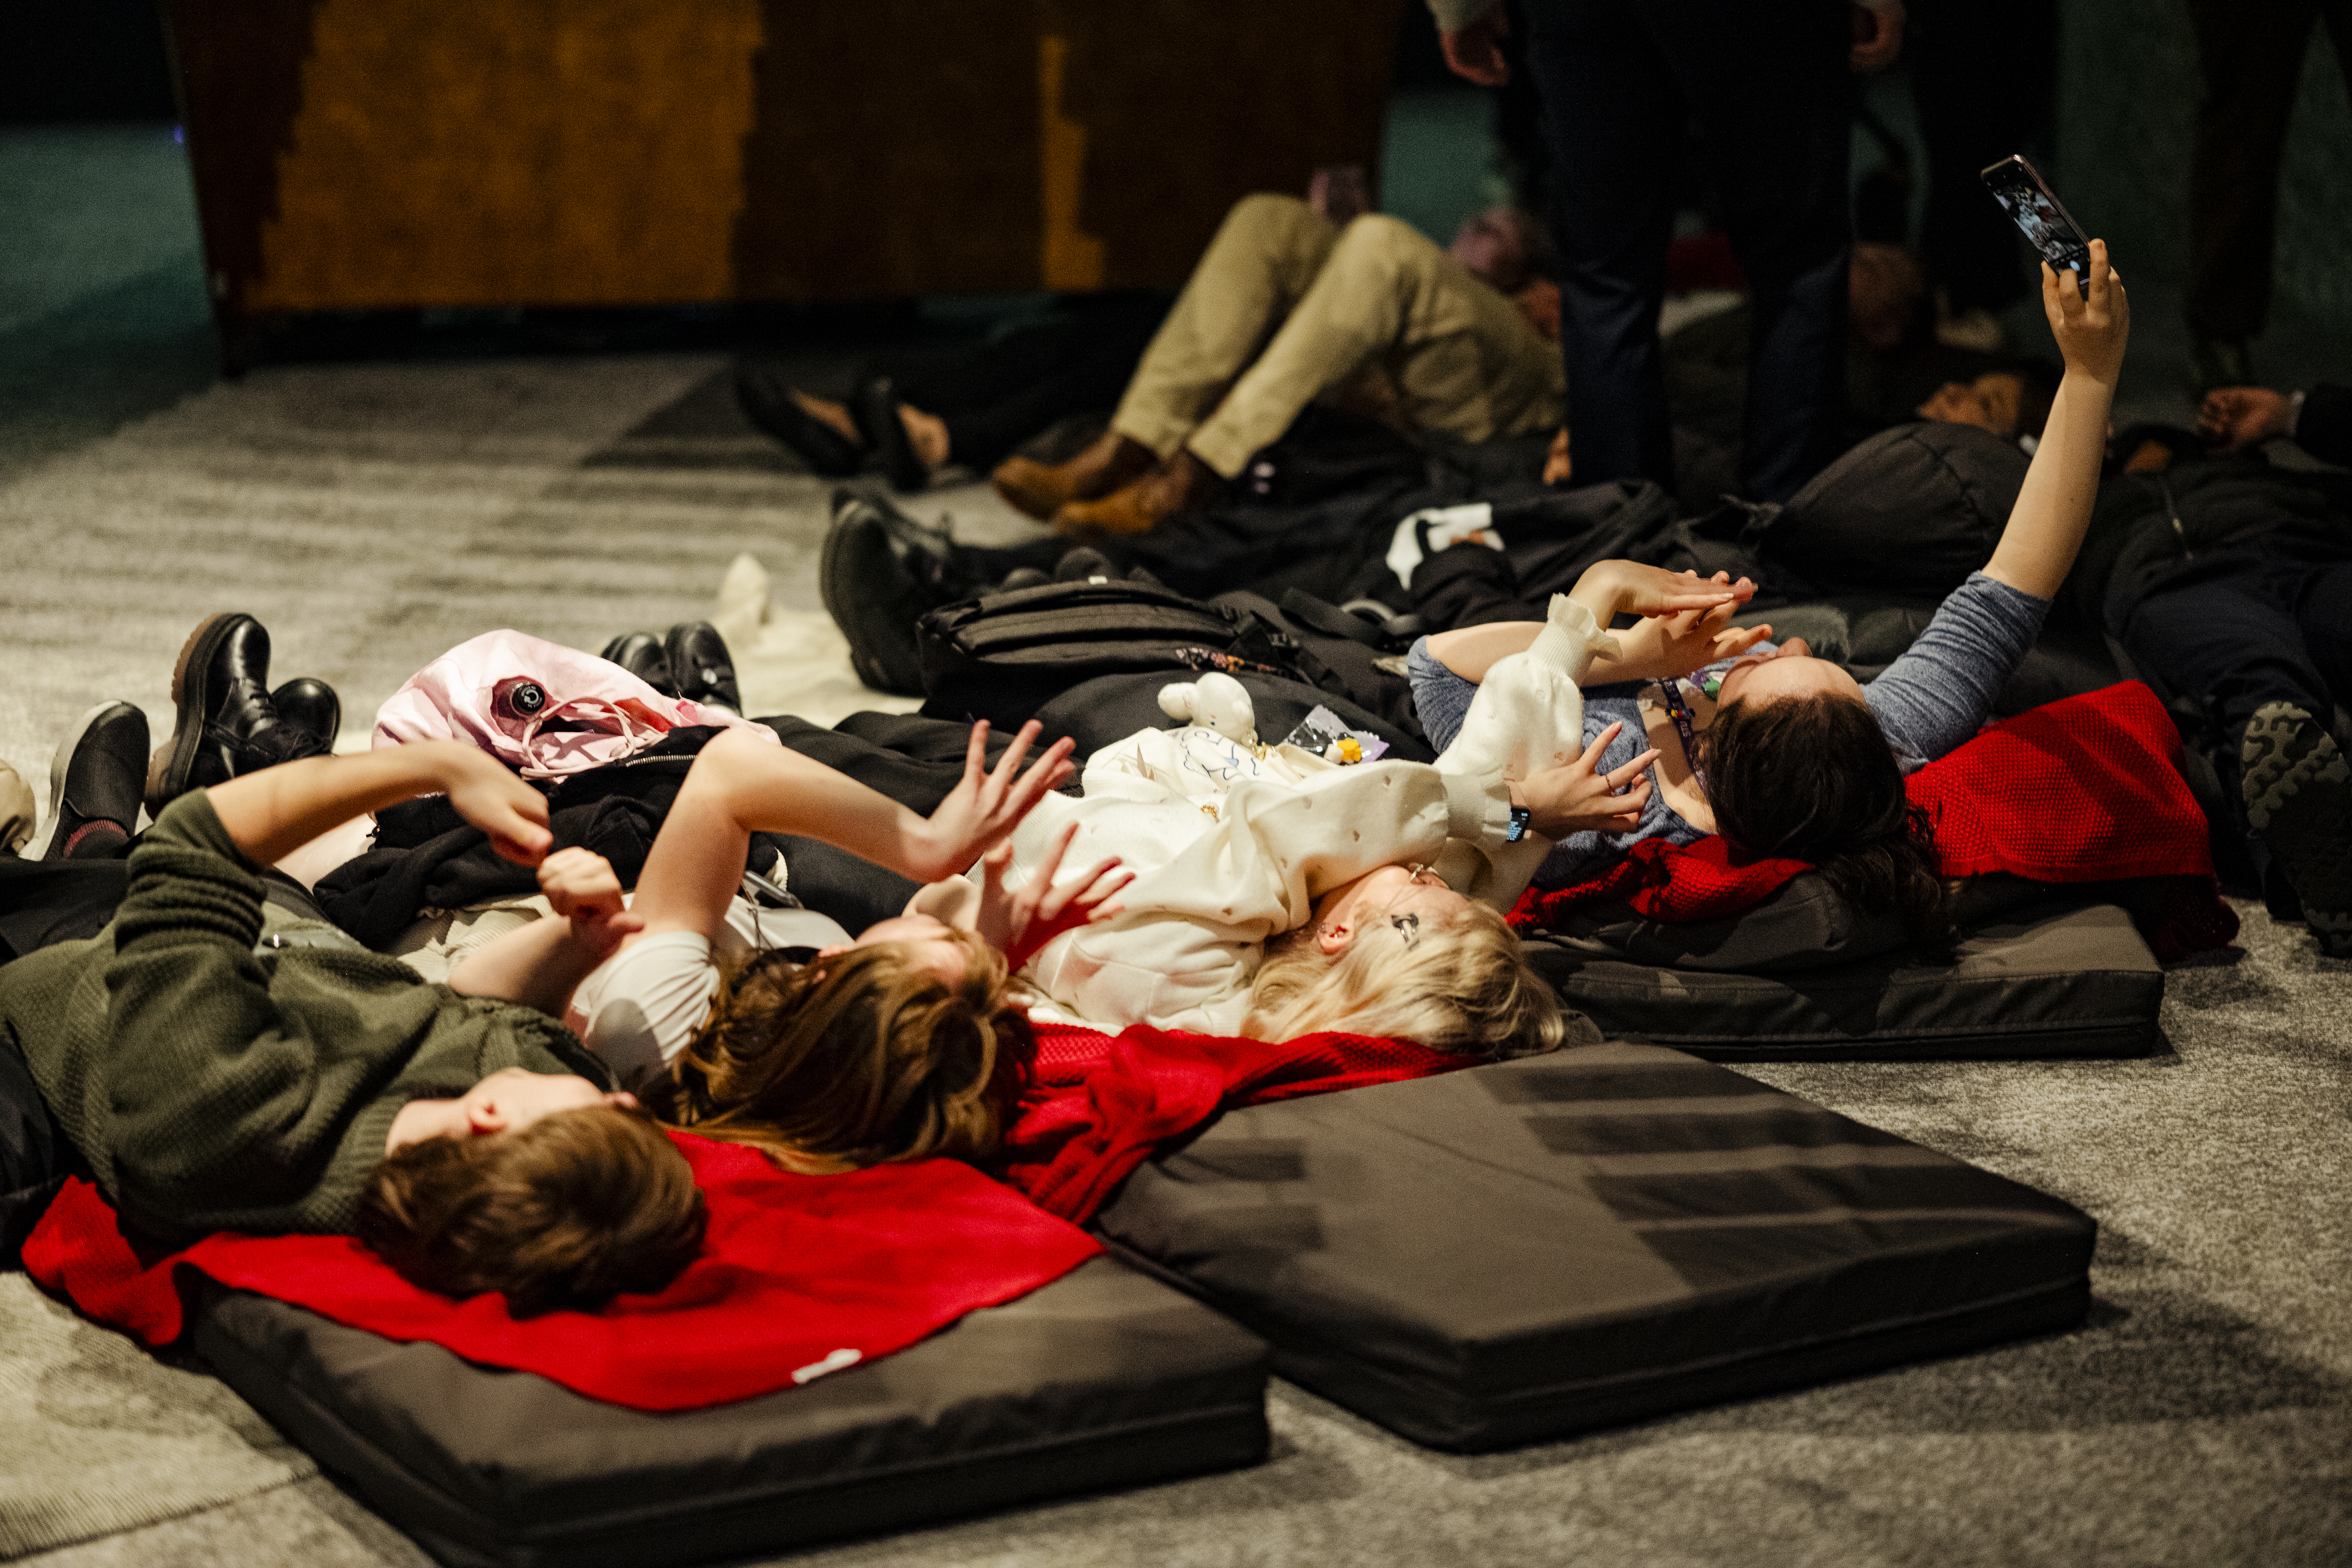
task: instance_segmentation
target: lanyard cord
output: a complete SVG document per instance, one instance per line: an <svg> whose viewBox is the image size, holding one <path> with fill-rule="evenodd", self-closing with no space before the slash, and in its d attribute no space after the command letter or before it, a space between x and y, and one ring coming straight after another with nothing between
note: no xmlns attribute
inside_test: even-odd
<svg viewBox="0 0 2352 1568"><path fill-rule="evenodd" d="M1667 678L1654 682L1663 696L1665 710L1676 731L1690 766L1693 778L1703 794L1706 787L1705 774L1698 763L1694 715L1674 678Z"/></svg>

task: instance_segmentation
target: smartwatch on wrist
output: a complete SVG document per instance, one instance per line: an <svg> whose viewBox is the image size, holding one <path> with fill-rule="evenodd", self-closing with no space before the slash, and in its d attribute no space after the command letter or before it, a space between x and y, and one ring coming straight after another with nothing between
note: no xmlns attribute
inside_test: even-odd
<svg viewBox="0 0 2352 1568"><path fill-rule="evenodd" d="M1515 805L1510 808L1510 819L1505 837L1507 843L1518 843L1525 837L1531 820L1531 813L1527 807Z"/></svg>

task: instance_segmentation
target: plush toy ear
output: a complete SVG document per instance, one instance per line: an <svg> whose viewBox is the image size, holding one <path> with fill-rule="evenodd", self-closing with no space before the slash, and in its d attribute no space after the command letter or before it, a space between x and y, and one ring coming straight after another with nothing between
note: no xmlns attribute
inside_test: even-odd
<svg viewBox="0 0 2352 1568"><path fill-rule="evenodd" d="M1158 705L1171 718L1188 722L1194 717L1198 689L1196 682L1171 683L1162 687L1158 695Z"/></svg>
<svg viewBox="0 0 2352 1568"><path fill-rule="evenodd" d="M1192 721L1245 745L1256 742L1254 704L1245 687L1228 674L1213 672L1202 675L1195 684Z"/></svg>

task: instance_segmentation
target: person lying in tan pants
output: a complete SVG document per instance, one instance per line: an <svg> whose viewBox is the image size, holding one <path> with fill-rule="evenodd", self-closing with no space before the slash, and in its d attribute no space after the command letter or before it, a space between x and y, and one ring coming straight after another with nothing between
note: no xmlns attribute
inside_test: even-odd
<svg viewBox="0 0 2352 1568"><path fill-rule="evenodd" d="M1559 427L1565 395L1559 351L1507 291L1528 283L1528 250L1538 231L1502 209L1470 220L1449 252L1394 217L1367 214L1339 226L1294 197L1256 194L1234 205L1142 359L1105 437L1067 463L1052 467L1015 458L995 470L995 486L1012 505L1058 528L1140 532L1173 512L1202 503L1319 396L1410 430L1475 442Z"/></svg>

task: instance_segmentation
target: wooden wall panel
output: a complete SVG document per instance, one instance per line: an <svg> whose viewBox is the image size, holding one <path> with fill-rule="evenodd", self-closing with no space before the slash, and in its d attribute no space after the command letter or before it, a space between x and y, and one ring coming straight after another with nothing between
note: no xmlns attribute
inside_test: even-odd
<svg viewBox="0 0 2352 1568"><path fill-rule="evenodd" d="M1376 160L1401 0L1266 0L1234 7L1171 0L165 0L182 78L207 250L224 326L263 314L344 309L891 298L914 294L1132 287L1181 281L1233 199L1255 189L1300 190L1318 165Z"/></svg>
<svg viewBox="0 0 2352 1568"><path fill-rule="evenodd" d="M492 5L450 5L444 0L322 0L314 12L299 112L278 170L277 216L264 227L261 270L248 299L255 309L297 310L348 306L513 304L569 306L727 298L733 287L727 247L743 195L740 157L752 115L751 61L761 26L754 0L697 0L693 5L651 5L643 0L499 0Z"/></svg>

